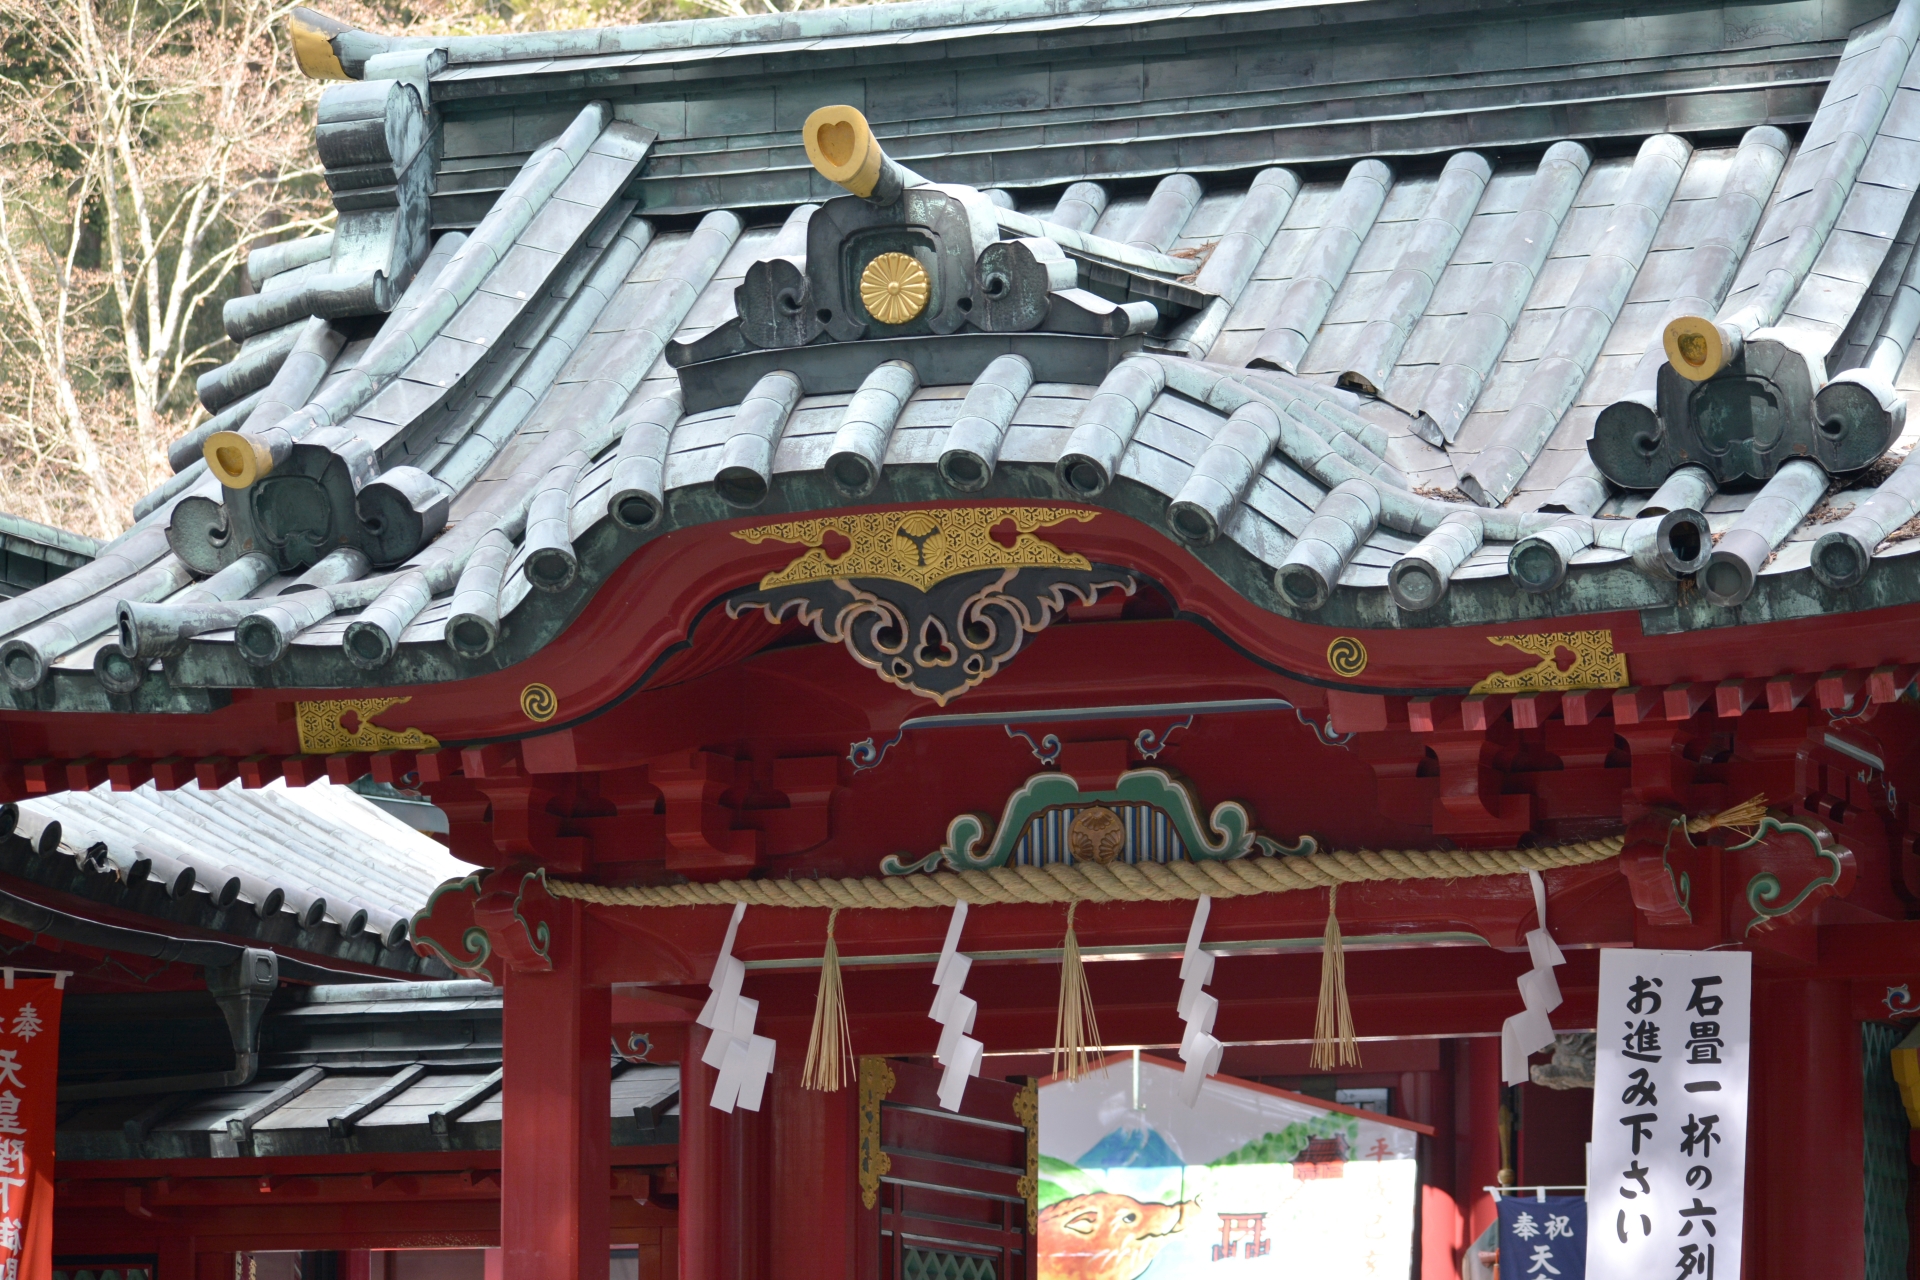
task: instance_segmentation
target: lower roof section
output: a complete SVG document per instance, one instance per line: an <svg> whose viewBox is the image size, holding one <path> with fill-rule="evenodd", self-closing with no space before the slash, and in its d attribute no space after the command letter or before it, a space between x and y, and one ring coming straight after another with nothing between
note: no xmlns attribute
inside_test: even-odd
<svg viewBox="0 0 1920 1280"><path fill-rule="evenodd" d="M224 1067L231 1058L224 1026L211 999L199 994L69 997L64 1018L62 1084L91 1084L118 1077L134 1090L141 1076L168 1077L159 1088L108 1100L63 1104L57 1135L59 1161L177 1161L499 1150L502 1085L500 990L487 982L462 981L284 990L262 1025L260 1073L246 1084L183 1088L177 1077L191 1070ZM678 1141L679 1068L614 1061L610 1137L615 1147L671 1148Z"/></svg>

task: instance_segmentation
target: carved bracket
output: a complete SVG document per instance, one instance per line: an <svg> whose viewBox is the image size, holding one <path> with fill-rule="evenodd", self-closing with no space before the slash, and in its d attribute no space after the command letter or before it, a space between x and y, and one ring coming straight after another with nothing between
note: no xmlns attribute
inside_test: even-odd
<svg viewBox="0 0 1920 1280"><path fill-rule="evenodd" d="M1763 817L1749 840L1729 846L1728 852L1748 854L1743 861L1760 866L1746 882L1745 899L1754 914L1744 927L1743 937L1787 922L1795 915L1829 896L1846 896L1852 888L1856 867L1852 851L1836 843L1827 826L1813 821L1783 821L1771 815Z"/></svg>
<svg viewBox="0 0 1920 1280"><path fill-rule="evenodd" d="M462 976L500 983L504 976L496 960L519 972L543 972L552 970L551 949L557 903L546 891L545 870L518 867L475 873L440 885L411 922L416 952L439 959Z"/></svg>
<svg viewBox="0 0 1920 1280"><path fill-rule="evenodd" d="M478 872L441 884L431 893L426 905L411 918L411 933L417 954L438 959L463 977L483 979L498 985L500 981L491 967L492 944L485 929L477 924L472 912L481 892L481 885L490 873Z"/></svg>
<svg viewBox="0 0 1920 1280"><path fill-rule="evenodd" d="M1645 817L1629 828L1620 863L1635 905L1653 925L1682 926L1694 923L1693 904L1695 887L1706 852L1692 842L1681 815L1665 812Z"/></svg>
<svg viewBox="0 0 1920 1280"><path fill-rule="evenodd" d="M1122 773L1111 790L1084 790L1073 776L1059 772L1036 773L1008 799L998 822L978 813L963 813L950 821L944 846L916 860L892 854L882 861L883 874L900 875L939 869L976 870L1002 866L1012 861L1110 863L1114 861L1231 860L1256 851L1270 855L1299 855L1318 851L1318 842L1308 835L1289 845L1254 831L1249 810L1237 801L1221 801L1203 820L1199 800L1186 784L1160 768L1141 768ZM1037 819L1040 838L1030 839Z"/></svg>
<svg viewBox="0 0 1920 1280"><path fill-rule="evenodd" d="M1851 892L1857 867L1851 850L1837 843L1831 830L1815 819L1784 819L1769 813L1748 829L1730 827L1690 834L1685 816L1663 809L1630 826L1620 863L1636 907L1652 926L1711 925L1724 940L1740 941L1807 920L1818 901ZM1709 886L1722 881L1729 887L1741 886L1738 899L1726 902L1725 915Z"/></svg>

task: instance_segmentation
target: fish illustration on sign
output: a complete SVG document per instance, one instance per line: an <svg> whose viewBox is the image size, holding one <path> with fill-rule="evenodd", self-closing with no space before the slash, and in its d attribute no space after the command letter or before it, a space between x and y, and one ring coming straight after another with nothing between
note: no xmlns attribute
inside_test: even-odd
<svg viewBox="0 0 1920 1280"><path fill-rule="evenodd" d="M1145 1203L1128 1196L1104 1191L1074 1196L1046 1208L1039 1217L1039 1280L1133 1280L1146 1270L1175 1233L1185 1230L1197 1202Z"/></svg>

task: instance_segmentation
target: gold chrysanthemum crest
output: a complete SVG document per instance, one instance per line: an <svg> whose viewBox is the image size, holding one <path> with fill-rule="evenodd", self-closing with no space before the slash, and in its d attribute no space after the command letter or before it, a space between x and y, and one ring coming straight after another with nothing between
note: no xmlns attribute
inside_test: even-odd
<svg viewBox="0 0 1920 1280"><path fill-rule="evenodd" d="M904 324L921 314L929 299L930 283L926 270L916 259L902 252L885 252L872 259L862 271L860 282L861 299L869 314L882 323L892 325Z"/></svg>

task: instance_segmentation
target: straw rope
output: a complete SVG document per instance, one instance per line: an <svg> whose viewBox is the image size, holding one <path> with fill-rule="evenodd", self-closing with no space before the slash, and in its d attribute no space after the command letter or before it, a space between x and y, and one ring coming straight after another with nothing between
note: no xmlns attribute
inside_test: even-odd
<svg viewBox="0 0 1920 1280"><path fill-rule="evenodd" d="M1234 897L1332 887L1343 883L1478 878L1588 865L1619 855L1624 838L1615 836L1571 844L1518 850L1416 851L1350 851L1297 856L1253 856L1232 860L1097 864L1058 864L901 876L829 879L734 880L661 886L607 886L560 880L547 881L550 894L608 906L654 907L747 904L796 908L895 909L950 906L961 899L975 905L1194 900L1201 896Z"/></svg>

